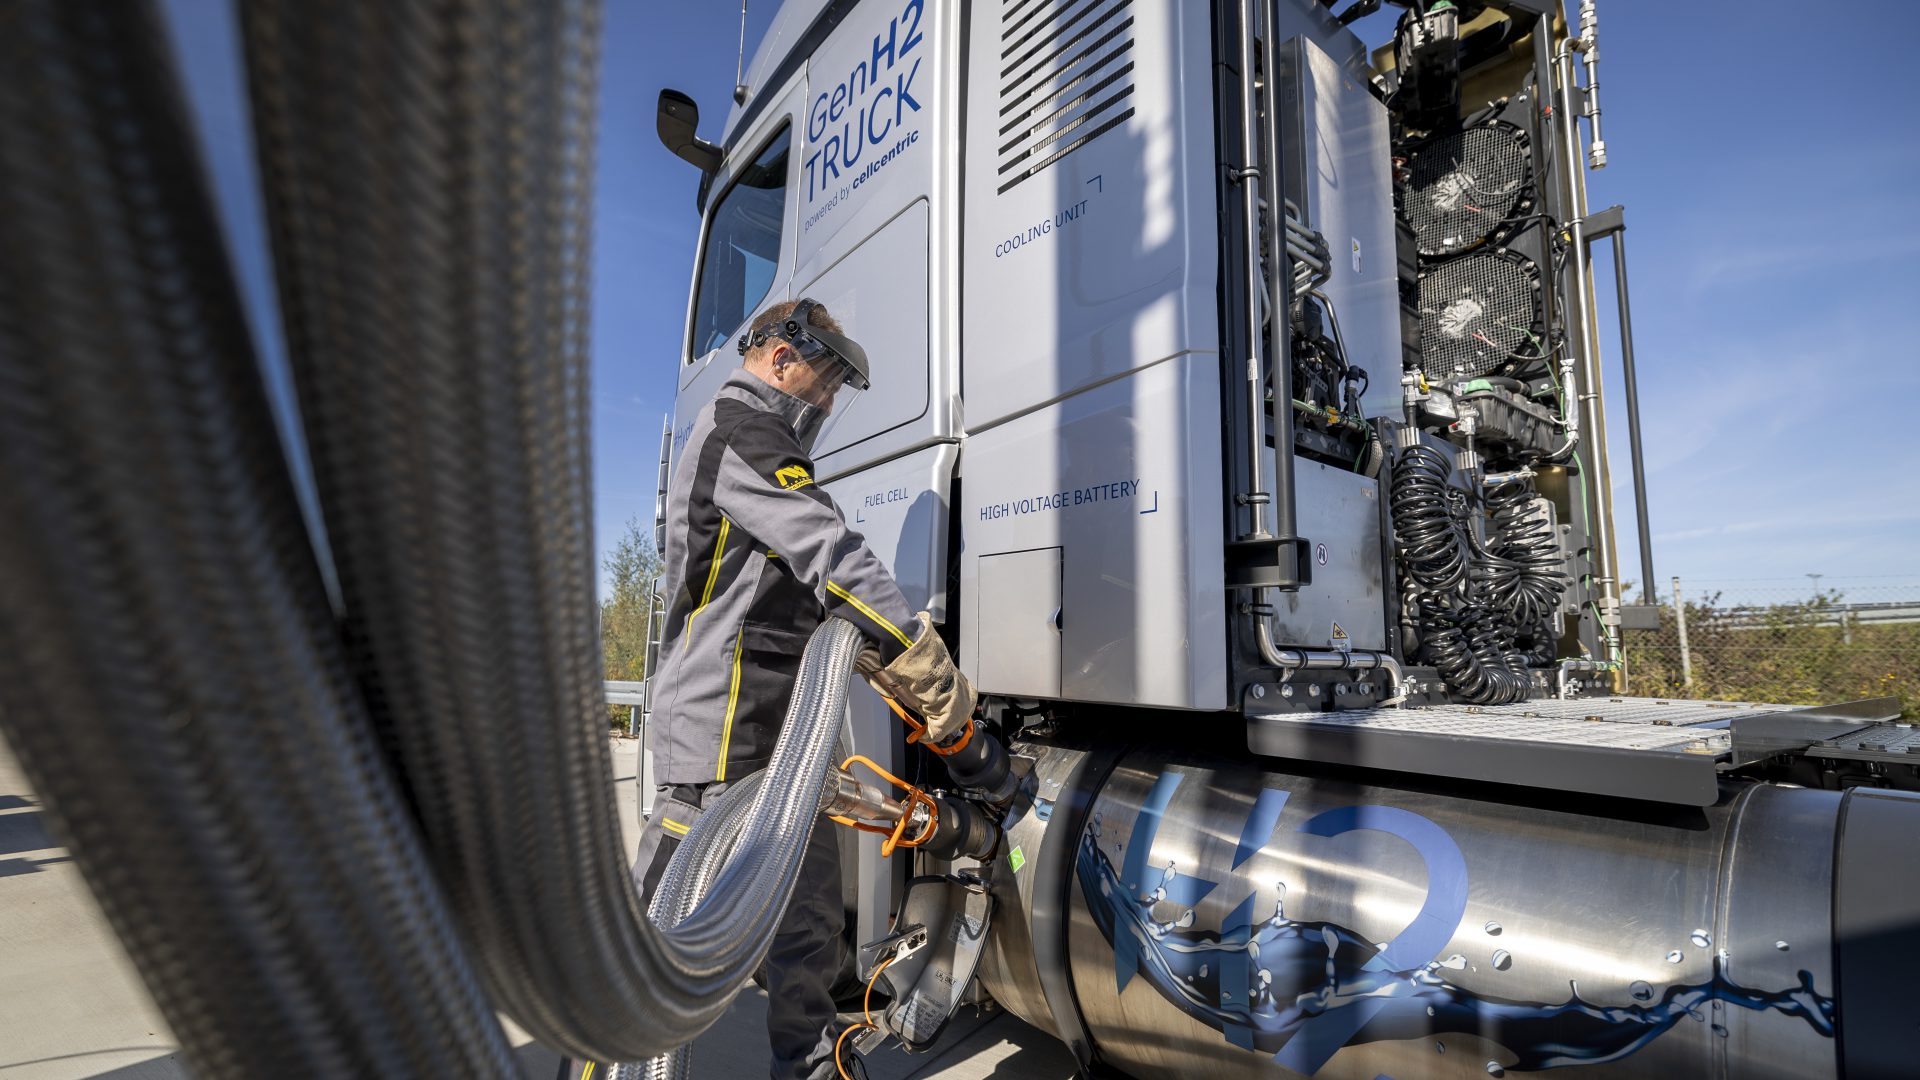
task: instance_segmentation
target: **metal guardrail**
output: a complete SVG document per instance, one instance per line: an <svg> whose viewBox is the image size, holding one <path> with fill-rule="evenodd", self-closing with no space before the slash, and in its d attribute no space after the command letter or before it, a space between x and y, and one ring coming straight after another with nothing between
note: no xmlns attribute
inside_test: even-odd
<svg viewBox="0 0 1920 1080"><path fill-rule="evenodd" d="M646 704L646 685L644 681L630 681L608 680L604 682L606 702L611 705L623 705L628 707L627 735L638 738L644 731Z"/></svg>
<svg viewBox="0 0 1920 1080"><path fill-rule="evenodd" d="M628 736L640 739L639 754L636 764L637 810L643 825L651 813L655 786L653 780L651 753L646 740L645 681L607 680L603 683L608 704L628 706Z"/></svg>
<svg viewBox="0 0 1920 1080"><path fill-rule="evenodd" d="M604 683L606 694L608 704L641 707L645 705L644 693L645 683L641 681L627 681L609 680Z"/></svg>
<svg viewBox="0 0 1920 1080"><path fill-rule="evenodd" d="M1797 625L1828 626L1894 624L1920 622L1920 602L1890 602L1840 603L1793 613ZM1764 605L1735 605L1722 608L1723 618L1732 628L1756 628L1773 624L1781 619L1776 607Z"/></svg>

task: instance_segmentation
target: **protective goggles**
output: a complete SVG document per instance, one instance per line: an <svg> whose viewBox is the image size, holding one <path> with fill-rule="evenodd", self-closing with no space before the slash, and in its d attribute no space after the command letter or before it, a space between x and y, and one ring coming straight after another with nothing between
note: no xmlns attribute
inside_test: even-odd
<svg viewBox="0 0 1920 1080"><path fill-rule="evenodd" d="M811 298L802 298L786 319L771 326L742 335L737 345L741 356L776 339L788 343L805 362L816 365L828 360L837 361L844 374L844 382L858 391L869 388L869 366L864 350L849 338L810 324L810 315L819 304Z"/></svg>

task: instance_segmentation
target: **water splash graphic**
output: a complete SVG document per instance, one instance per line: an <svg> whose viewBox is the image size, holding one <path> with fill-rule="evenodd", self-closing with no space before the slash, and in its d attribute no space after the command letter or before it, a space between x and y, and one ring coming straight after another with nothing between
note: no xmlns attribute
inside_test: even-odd
<svg viewBox="0 0 1920 1080"><path fill-rule="evenodd" d="M1468 991L1447 981L1448 961L1436 961L1400 970L1370 964L1382 949L1353 931L1332 923L1292 920L1284 912L1284 890L1268 920L1227 933L1194 929L1187 917L1164 923L1152 917L1155 899L1170 882L1188 880L1171 867L1149 878L1156 887L1132 891L1101 846L1097 819L1081 838L1075 870L1094 921L1117 954L1134 965L1117 980L1122 988L1136 972L1178 1008L1247 1049L1278 1055L1297 1034L1317 1018L1362 1006L1371 1014L1346 1043L1429 1038L1441 1033L1495 1033L1514 1060L1503 1068L1526 1071L1612 1062L1631 1055L1687 1017L1702 1021L1710 1003L1799 1017L1822 1036L1833 1037L1835 1002L1813 990L1811 973L1799 972L1799 985L1778 991L1753 990L1726 979L1716 957L1713 978L1699 985L1633 986L1634 1006L1604 1006L1582 1001L1576 987L1563 1003L1511 1001ZM1144 864L1145 851L1131 854Z"/></svg>

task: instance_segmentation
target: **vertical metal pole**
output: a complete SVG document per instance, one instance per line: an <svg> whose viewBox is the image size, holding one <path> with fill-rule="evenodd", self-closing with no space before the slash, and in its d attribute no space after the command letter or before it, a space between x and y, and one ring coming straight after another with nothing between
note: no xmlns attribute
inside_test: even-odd
<svg viewBox="0 0 1920 1080"><path fill-rule="evenodd" d="M1560 80L1558 114L1562 157L1572 217L1565 225L1570 233L1573 281L1568 291L1572 299L1568 340L1570 347L1576 339L1579 347L1572 353L1581 360L1585 385L1579 396L1588 440L1582 464L1589 510L1588 533L1593 552L1594 583L1599 587L1599 630L1610 662L1619 663L1619 597L1612 530L1615 524L1605 466L1604 424L1600 414L1601 370L1594 343L1592 307L1589 294L1590 273L1584 226L1585 205L1582 172L1581 138L1578 126L1577 87L1571 50L1563 50L1554 66Z"/></svg>
<svg viewBox="0 0 1920 1080"><path fill-rule="evenodd" d="M1691 660L1686 623L1686 609L1681 590L1680 579L1676 576L1671 581L1672 593L1679 647L1683 687L1691 688L1693 680Z"/></svg>
<svg viewBox="0 0 1920 1080"><path fill-rule="evenodd" d="M1264 105L1262 180L1268 211L1266 234L1269 254L1268 307L1268 366L1273 386L1275 471L1271 490L1275 536L1289 546L1297 537L1297 516L1294 477L1294 429L1290 326L1293 276L1286 252L1286 197L1281 156L1279 110L1280 97L1278 44L1271 3L1261 4L1261 28ZM1299 579L1297 567L1288 576Z"/></svg>
<svg viewBox="0 0 1920 1080"><path fill-rule="evenodd" d="M1629 290L1624 242L1624 226L1612 233L1612 239L1629 435L1632 475L1635 493L1636 517L1643 577L1642 603L1653 604L1657 601L1650 533L1650 519L1640 426L1636 371L1631 324Z"/></svg>
<svg viewBox="0 0 1920 1080"><path fill-rule="evenodd" d="M635 737L638 732L638 705L629 705L629 723L627 733L629 737Z"/></svg>
<svg viewBox="0 0 1920 1080"><path fill-rule="evenodd" d="M1248 528L1242 538L1264 539L1270 536L1262 507L1272 500L1264 489L1265 425L1265 377L1260 355L1261 327L1260 205L1261 197L1255 87L1255 29L1253 0L1240 0L1241 147L1243 164L1236 174L1243 198L1247 318L1246 366L1249 490L1241 497L1248 510ZM1291 417L1286 401L1275 413Z"/></svg>

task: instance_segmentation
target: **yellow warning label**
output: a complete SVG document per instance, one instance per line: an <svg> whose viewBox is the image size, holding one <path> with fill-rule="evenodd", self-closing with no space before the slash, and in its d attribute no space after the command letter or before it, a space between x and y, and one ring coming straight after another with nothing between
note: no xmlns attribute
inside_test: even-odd
<svg viewBox="0 0 1920 1080"><path fill-rule="evenodd" d="M1348 632L1336 622L1333 622L1329 641L1332 648L1344 653L1351 650L1351 642Z"/></svg>
<svg viewBox="0 0 1920 1080"><path fill-rule="evenodd" d="M781 468L775 474L774 478L781 488L788 490L795 490L815 482L803 466L794 465Z"/></svg>

